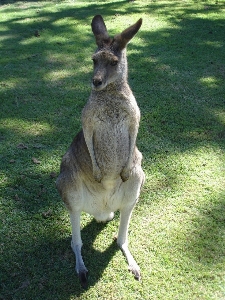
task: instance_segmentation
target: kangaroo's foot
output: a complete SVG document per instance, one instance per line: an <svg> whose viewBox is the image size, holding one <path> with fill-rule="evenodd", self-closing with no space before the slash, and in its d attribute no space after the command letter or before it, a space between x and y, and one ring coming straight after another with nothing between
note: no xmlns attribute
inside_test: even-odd
<svg viewBox="0 0 225 300"><path fill-rule="evenodd" d="M79 270L78 275L81 286L85 289L87 289L88 281L88 271L86 268L82 270Z"/></svg>

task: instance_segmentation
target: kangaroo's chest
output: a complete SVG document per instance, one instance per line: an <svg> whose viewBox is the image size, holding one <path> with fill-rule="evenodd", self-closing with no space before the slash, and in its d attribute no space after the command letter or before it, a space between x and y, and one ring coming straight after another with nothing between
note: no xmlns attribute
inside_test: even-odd
<svg viewBox="0 0 225 300"><path fill-rule="evenodd" d="M94 113L95 123L107 126L107 124L114 126L125 126L131 121L132 117L132 112L130 107L119 105L113 104L115 105L104 105L103 107L99 107Z"/></svg>
<svg viewBox="0 0 225 300"><path fill-rule="evenodd" d="M83 129L87 136L91 136L91 140L85 141L92 144L93 148L94 156L97 164L104 176L108 176L114 178L116 173L118 177L128 160L130 155L130 141L133 133L132 131L137 121L138 109L135 100L123 98L124 97L112 98L108 99L107 96L104 101L94 100L89 101L84 109L82 117L83 123Z"/></svg>
<svg viewBox="0 0 225 300"><path fill-rule="evenodd" d="M97 122L94 133L93 138L93 143L95 155L98 164L102 171L104 170L104 173L120 173L127 160L129 156L129 148L130 150L129 143L130 139L129 134L129 127L128 122L126 122L112 118L111 122L108 120L104 122L101 121Z"/></svg>
<svg viewBox="0 0 225 300"><path fill-rule="evenodd" d="M113 151L117 153L122 152L124 156L128 150L129 138L129 129L132 122L132 109L124 105L114 103L110 105L104 105L96 110L93 115L94 129L93 141L94 141L96 148L100 147L100 148L105 150L109 155L113 155Z"/></svg>

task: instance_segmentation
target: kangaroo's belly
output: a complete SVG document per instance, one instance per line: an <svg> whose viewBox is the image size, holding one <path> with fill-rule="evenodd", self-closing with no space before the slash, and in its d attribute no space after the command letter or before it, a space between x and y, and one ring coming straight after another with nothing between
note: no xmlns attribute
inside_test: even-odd
<svg viewBox="0 0 225 300"><path fill-rule="evenodd" d="M128 126L122 122L117 124L107 123L103 123L97 127L93 138L95 156L98 166L105 176L106 175L120 174L121 170L125 166L129 156L129 137Z"/></svg>
<svg viewBox="0 0 225 300"><path fill-rule="evenodd" d="M87 182L84 183L83 190L83 198L86 200L83 203L82 210L94 216L97 221L106 221L112 219L114 215L114 212L121 209L122 201L123 201L124 193L123 183L120 177L114 180L103 179L101 184L97 184L99 189L96 190L96 182L89 182L87 187Z"/></svg>

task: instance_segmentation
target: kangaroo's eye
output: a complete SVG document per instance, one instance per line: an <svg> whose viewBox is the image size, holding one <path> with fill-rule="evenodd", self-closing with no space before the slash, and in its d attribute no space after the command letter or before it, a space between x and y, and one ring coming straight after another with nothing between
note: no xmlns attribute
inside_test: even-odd
<svg viewBox="0 0 225 300"><path fill-rule="evenodd" d="M116 61L111 61L110 65L112 66L116 66L118 63L118 61L114 60Z"/></svg>

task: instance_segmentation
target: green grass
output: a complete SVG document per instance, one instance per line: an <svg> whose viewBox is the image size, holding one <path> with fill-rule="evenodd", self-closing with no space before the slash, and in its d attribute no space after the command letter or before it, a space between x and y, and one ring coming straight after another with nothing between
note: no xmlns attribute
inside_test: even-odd
<svg viewBox="0 0 225 300"><path fill-rule="evenodd" d="M1 284L0 299L55 299L158 299L162 300L225 299L225 70L224 50L225 44L225 6L223 1L149 1L9 1L1 1L0 24L0 175L1 226L0 275ZM89 96L92 67L91 55L96 48L90 25L93 15L101 13L112 36L142 17L144 26L128 46L129 81L141 110L142 116L138 138L138 146L144 157L143 166L147 179L131 221L129 232L130 248L142 270L142 282L136 282L128 271L125 259L113 241L118 229L118 213L114 220L106 225L98 224L87 214L82 215L83 254L89 273L89 286L86 291L81 288L74 270L75 262L70 246L70 224L68 216L55 187L55 176L59 171L60 160L75 135L81 128L81 111Z"/></svg>

